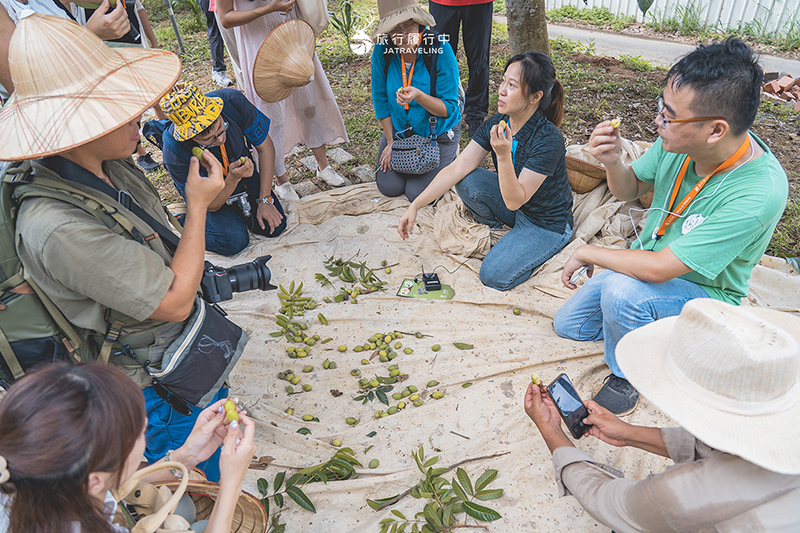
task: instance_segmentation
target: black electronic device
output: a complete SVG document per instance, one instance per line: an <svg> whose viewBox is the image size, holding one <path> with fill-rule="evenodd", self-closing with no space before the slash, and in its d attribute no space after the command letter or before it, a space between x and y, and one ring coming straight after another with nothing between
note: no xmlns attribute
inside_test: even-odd
<svg viewBox="0 0 800 533"><path fill-rule="evenodd" d="M258 258L251 262L232 266L228 268L218 267L206 260L200 287L204 299L210 303L216 303L232 299L233 293L259 289L263 291L276 289L276 287L270 284L271 273L266 264L271 257L269 254Z"/></svg>
<svg viewBox="0 0 800 533"><path fill-rule="evenodd" d="M422 278L425 288L427 292L437 291L441 290L441 284L437 274L433 273L423 273Z"/></svg>
<svg viewBox="0 0 800 533"><path fill-rule="evenodd" d="M589 414L567 375L562 373L547 387L547 391L550 397L553 401L558 411L574 438L578 439L584 435L590 426L582 422Z"/></svg>

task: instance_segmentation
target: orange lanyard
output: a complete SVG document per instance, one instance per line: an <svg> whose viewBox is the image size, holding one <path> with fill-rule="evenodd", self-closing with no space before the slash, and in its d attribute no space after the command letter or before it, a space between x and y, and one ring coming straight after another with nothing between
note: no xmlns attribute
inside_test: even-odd
<svg viewBox="0 0 800 533"><path fill-rule="evenodd" d="M667 211L671 213L662 223L656 233L656 240L663 236L666 230L688 206L692 202L711 176L732 166L737 160L741 158L750 147L750 138L749 134L737 151L721 164L711 173L703 178L694 186L673 211L672 207L674 203L689 164L691 158L687 155L677 177L670 199L669 205Z"/></svg>
<svg viewBox="0 0 800 533"><path fill-rule="evenodd" d="M229 162L226 151L224 143L220 146L221 153L223 160L223 177L227 177L227 176L229 172Z"/></svg>
<svg viewBox="0 0 800 533"><path fill-rule="evenodd" d="M416 62L416 57L412 64L408 75L408 79L406 79L406 70L404 58L400 57L402 72L402 78L403 88L410 86L413 77L414 69ZM404 108L407 113L409 110L409 104L405 104Z"/></svg>

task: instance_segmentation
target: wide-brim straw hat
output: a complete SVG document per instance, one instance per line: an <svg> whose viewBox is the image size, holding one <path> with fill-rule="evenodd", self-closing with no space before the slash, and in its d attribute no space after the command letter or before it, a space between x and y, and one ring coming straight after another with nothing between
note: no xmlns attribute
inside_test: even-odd
<svg viewBox="0 0 800 533"><path fill-rule="evenodd" d="M176 82L181 70L180 60L175 54L160 50L133 48L111 49L96 36L75 22L63 18L26 12L13 33L9 45L9 66L15 91L0 112L0 160L20 160L54 155L88 143L138 118L145 109L155 103Z"/></svg>
<svg viewBox="0 0 800 533"><path fill-rule="evenodd" d="M315 35L313 29L306 21L299 19L290 19L275 27L265 39L260 47L254 62L253 71L253 81L254 89L261 99L268 102L279 102L290 96L297 88L305 85L314 80L315 63L314 65Z"/></svg>
<svg viewBox="0 0 800 533"><path fill-rule="evenodd" d="M679 316L660 320L628 333L616 346L616 359L626 378L649 400L691 434L714 449L733 454L770 471L792 475L800 475L800 325L800 318L788 313L753 307L739 307L708 298L688 301Z"/></svg>
<svg viewBox="0 0 800 533"><path fill-rule="evenodd" d="M412 20L424 26L435 26L436 22L433 16L426 10L420 6L417 0L378 0L379 20L376 28L373 34L373 40L377 40L379 36L390 33L391 30L400 24Z"/></svg>

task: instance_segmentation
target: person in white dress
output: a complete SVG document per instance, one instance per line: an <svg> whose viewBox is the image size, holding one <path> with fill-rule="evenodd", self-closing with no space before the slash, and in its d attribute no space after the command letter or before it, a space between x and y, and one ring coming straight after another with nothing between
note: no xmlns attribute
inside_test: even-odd
<svg viewBox="0 0 800 533"><path fill-rule="evenodd" d="M270 134L276 149L275 168L277 185L275 189L281 199L289 200L298 199L289 182L284 160L285 155L298 143L303 143L311 149L317 162L317 176L333 186L342 186L345 180L329 164L325 145L333 145L349 141L342 117L329 83L318 57L314 54L315 74L312 83L299 88L285 100L275 103L264 102L255 92L253 81L253 68L256 56L263 41L276 26L290 18L301 18L293 0L217 0L217 12L223 27L234 28L243 73L243 82L240 86L249 100L271 120Z"/></svg>

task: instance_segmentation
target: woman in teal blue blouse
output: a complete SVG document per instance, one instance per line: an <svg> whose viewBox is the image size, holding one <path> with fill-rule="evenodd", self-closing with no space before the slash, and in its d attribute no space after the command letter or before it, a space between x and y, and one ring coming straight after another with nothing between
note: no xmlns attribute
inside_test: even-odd
<svg viewBox="0 0 800 533"><path fill-rule="evenodd" d="M379 146L376 179L379 190L385 195L394 197L405 193L411 202L425 189L439 171L455 159L460 138L459 78L458 65L451 46L437 34L424 28L435 24L433 17L413 0L383 0L378 2L381 18L375 33L379 38L372 55L372 95L376 118L380 120L383 131ZM392 140L413 135L431 136L431 117L436 118L435 131L440 151L440 163L438 167L424 174L419 175L396 172L391 167ZM435 70L435 94L431 94L431 73Z"/></svg>

